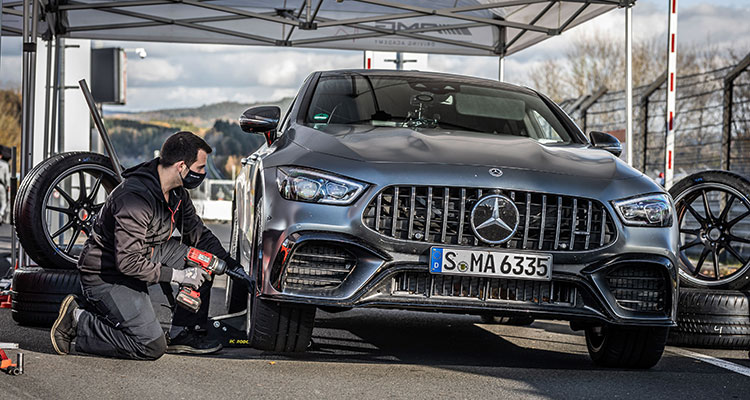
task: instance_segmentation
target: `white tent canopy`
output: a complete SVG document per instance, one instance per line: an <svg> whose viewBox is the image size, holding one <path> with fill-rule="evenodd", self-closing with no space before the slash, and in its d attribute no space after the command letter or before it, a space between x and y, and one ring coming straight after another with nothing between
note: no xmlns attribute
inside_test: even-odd
<svg viewBox="0 0 750 400"><path fill-rule="evenodd" d="M408 1L362 0L148 0L109 1L102 0L39 0L41 20L38 33L49 32L67 38L250 45L337 49L395 51L468 55L503 56L517 52L618 7L633 4L634 0L415 0ZM22 33L23 2L2 0L2 35Z"/></svg>

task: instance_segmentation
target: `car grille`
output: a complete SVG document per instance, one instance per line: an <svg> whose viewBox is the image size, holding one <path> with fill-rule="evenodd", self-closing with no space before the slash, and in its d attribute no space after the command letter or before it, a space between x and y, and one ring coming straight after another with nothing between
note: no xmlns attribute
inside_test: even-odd
<svg viewBox="0 0 750 400"><path fill-rule="evenodd" d="M577 290L573 284L561 281L540 281L494 278L468 277L445 275L434 275L424 272L401 272L394 277L393 290L394 295L412 295L430 297L470 298L490 301L494 300L541 305L548 305L552 304L570 306L576 306Z"/></svg>
<svg viewBox="0 0 750 400"><path fill-rule="evenodd" d="M603 247L613 242L616 236L615 225L601 202L591 199L534 192L453 187L415 186L389 186L382 190L366 207L363 216L363 223L369 228L383 235L397 239L454 245L476 246L480 243L484 246L554 251L571 251L592 250ZM513 237L503 244L489 245L479 240L473 232L470 221L472 208L483 196L490 194L502 194L512 199L519 211L519 225Z"/></svg>
<svg viewBox="0 0 750 400"><path fill-rule="evenodd" d="M640 312L664 312L667 296L667 278L661 267L648 264L642 265L628 264L609 271L606 277L609 288L617 303L623 309Z"/></svg>
<svg viewBox="0 0 750 400"><path fill-rule="evenodd" d="M283 279L284 288L293 289L332 289L338 287L348 275L356 264L356 257L343 247L326 243L305 242L295 249L288 263Z"/></svg>

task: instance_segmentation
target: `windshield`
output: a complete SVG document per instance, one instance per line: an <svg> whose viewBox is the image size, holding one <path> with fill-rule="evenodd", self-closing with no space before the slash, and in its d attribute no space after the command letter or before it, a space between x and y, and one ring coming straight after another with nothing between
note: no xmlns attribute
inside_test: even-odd
<svg viewBox="0 0 750 400"><path fill-rule="evenodd" d="M531 138L542 143L570 143L571 137L546 104L538 96L499 88L430 77L365 75L354 73L334 76L321 77L315 89L305 120L306 124L320 130L330 125L351 125L362 124L377 127L405 127L413 129L459 130L498 135L511 135Z"/></svg>

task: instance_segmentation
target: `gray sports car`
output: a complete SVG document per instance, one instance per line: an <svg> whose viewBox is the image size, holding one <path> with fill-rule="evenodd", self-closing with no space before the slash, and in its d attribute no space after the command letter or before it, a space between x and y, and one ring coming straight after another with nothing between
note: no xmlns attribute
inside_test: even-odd
<svg viewBox="0 0 750 400"><path fill-rule="evenodd" d="M316 307L330 312L363 306L495 316L568 320L573 330L584 330L590 355L597 365L644 368L656 365L664 349L668 327L673 326L677 292L676 257L678 238L671 198L659 185L618 159L621 144L612 135L592 131L588 139L555 103L533 90L489 80L437 73L358 70L315 72L308 77L283 119L279 107L258 107L247 110L239 119L244 131L264 134L267 143L246 159L235 186L232 251L255 280L250 296L235 284L228 292L230 311L247 310L249 340L254 347L275 351L304 351L310 342Z"/></svg>

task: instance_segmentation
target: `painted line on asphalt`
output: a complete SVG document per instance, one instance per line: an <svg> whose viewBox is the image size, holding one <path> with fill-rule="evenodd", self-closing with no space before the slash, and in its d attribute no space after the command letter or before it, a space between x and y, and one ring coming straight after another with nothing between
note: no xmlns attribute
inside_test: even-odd
<svg viewBox="0 0 750 400"><path fill-rule="evenodd" d="M721 359L703 354L690 351L678 348L670 347L668 351L687 357L695 359L720 367L742 375L750 377L750 368L745 366Z"/></svg>

